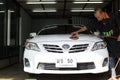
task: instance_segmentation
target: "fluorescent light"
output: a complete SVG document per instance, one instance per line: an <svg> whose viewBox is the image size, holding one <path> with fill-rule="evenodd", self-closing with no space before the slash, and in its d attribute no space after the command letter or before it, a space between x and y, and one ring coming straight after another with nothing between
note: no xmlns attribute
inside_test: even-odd
<svg viewBox="0 0 120 80"><path fill-rule="evenodd" d="M88 2L74 2L72 3L78 4L82 4L86 3L93 4L100 3L104 3L102 2L94 2L90 1L92 2L86 1Z"/></svg>
<svg viewBox="0 0 120 80"><path fill-rule="evenodd" d="M14 11L9 11L12 12L16 12Z"/></svg>
<svg viewBox="0 0 120 80"><path fill-rule="evenodd" d="M57 10L34 10L31 12L57 12Z"/></svg>
<svg viewBox="0 0 120 80"><path fill-rule="evenodd" d="M0 11L0 13L5 13L5 11ZM10 11L11 13L16 11Z"/></svg>
<svg viewBox="0 0 120 80"><path fill-rule="evenodd" d="M71 10L71 12L94 12L94 10Z"/></svg>
<svg viewBox="0 0 120 80"><path fill-rule="evenodd" d="M120 11L119 9L118 11Z"/></svg>
<svg viewBox="0 0 120 80"><path fill-rule="evenodd" d="M0 3L0 5L1 5L5 3Z"/></svg>
<svg viewBox="0 0 120 80"><path fill-rule="evenodd" d="M71 8L71 10L82 10L82 8ZM94 10L96 8L84 8L84 10Z"/></svg>
<svg viewBox="0 0 120 80"><path fill-rule="evenodd" d="M4 13L6 11L0 11L0 13Z"/></svg>
<svg viewBox="0 0 120 80"><path fill-rule="evenodd" d="M26 2L26 4L56 4L56 2Z"/></svg>

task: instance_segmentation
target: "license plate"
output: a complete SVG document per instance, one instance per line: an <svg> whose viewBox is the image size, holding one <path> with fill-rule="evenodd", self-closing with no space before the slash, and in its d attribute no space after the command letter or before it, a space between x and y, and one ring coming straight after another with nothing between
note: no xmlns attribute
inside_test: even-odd
<svg viewBox="0 0 120 80"><path fill-rule="evenodd" d="M76 59L70 58L66 58L62 59L57 59L56 63L56 67L61 68L76 68L77 66L77 64Z"/></svg>

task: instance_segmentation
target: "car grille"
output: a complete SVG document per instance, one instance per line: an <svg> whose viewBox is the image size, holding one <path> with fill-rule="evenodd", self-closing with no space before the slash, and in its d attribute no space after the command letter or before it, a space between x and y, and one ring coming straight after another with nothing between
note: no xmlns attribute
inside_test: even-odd
<svg viewBox="0 0 120 80"><path fill-rule="evenodd" d="M62 49L57 45L51 45L45 44L43 45L45 49L49 52L58 53L63 53Z"/></svg>
<svg viewBox="0 0 120 80"><path fill-rule="evenodd" d="M48 52L57 53L63 53L63 49L61 48L59 47L61 46L56 45L44 44L43 45L46 51L47 49ZM71 53L73 53L82 52L86 50L89 44L80 44L78 45L74 45L70 48L68 52Z"/></svg>
<svg viewBox="0 0 120 80"><path fill-rule="evenodd" d="M84 70L95 69L95 66L93 62L89 62L91 63L79 63L77 64L77 68L57 68L56 69L55 64L47 63L39 63L37 68L38 70L40 66L38 66L42 64L44 67L43 69L46 70Z"/></svg>
<svg viewBox="0 0 120 80"><path fill-rule="evenodd" d="M71 49L70 47L69 53L73 53L82 52L86 50L88 46L88 44L82 44L78 45L73 45Z"/></svg>

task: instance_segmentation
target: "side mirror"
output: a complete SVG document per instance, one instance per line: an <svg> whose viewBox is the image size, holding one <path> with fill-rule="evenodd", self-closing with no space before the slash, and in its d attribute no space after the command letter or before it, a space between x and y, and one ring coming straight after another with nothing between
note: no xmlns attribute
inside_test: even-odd
<svg viewBox="0 0 120 80"><path fill-rule="evenodd" d="M32 38L36 36L37 35L34 31L33 33L30 33L30 38Z"/></svg>

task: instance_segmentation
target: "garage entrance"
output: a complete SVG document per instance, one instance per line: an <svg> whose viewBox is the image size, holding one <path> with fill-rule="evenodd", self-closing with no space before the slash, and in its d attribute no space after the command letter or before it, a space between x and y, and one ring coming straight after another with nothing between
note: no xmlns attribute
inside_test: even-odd
<svg viewBox="0 0 120 80"><path fill-rule="evenodd" d="M23 70L24 67L23 58L25 47L25 43L29 38L30 40L30 33L36 33L44 27L44 26L49 25L68 25L66 24L73 25L87 25L94 22L96 20L93 15L94 10L96 7L100 7L104 9L106 12L115 14L116 15L120 15L120 4L119 6L120 1L118 0L70 0L1 0L0 3L0 80L47 80L49 79L54 80L59 79L57 80L62 80L66 79L71 80L75 79L78 80L78 79L85 80L95 80L102 80L106 79L110 77L110 71L109 73L101 74L91 74L63 75L44 75L46 74L39 75L35 75L31 77ZM117 71L116 69L117 74L120 74L120 67L118 64ZM63 30L67 31L69 28L68 27ZM90 33L94 31L97 31L95 30L91 31L90 32ZM73 29L71 28L69 29L71 30ZM62 32L62 30L58 32ZM66 46L69 47L69 45Z"/></svg>

